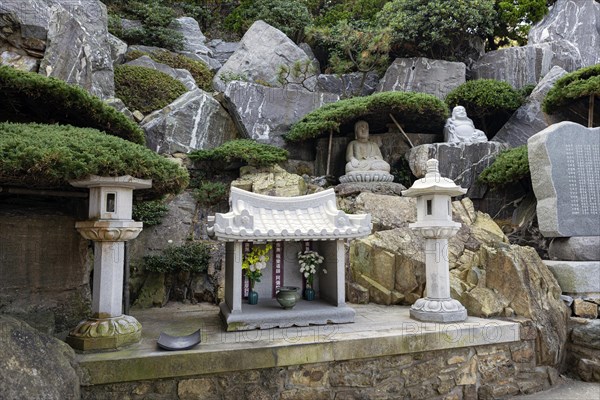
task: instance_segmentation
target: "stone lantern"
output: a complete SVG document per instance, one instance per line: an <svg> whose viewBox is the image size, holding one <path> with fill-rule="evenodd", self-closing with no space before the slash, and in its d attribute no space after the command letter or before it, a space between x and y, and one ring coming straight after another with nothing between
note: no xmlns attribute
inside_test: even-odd
<svg viewBox="0 0 600 400"><path fill-rule="evenodd" d="M448 238L456 234L461 224L452 221L451 197L464 194L468 191L458 186L450 179L441 177L438 168L438 161L430 158L427 162L427 172L424 178L417 180L411 188L402 192L403 196L417 197L417 222L409 224L409 228L419 233L425 240L427 297L417 300L410 310L410 316L418 320L432 322L457 322L464 321L467 317L467 312L460 302L450 297L450 289L448 255Z"/></svg>
<svg viewBox="0 0 600 400"><path fill-rule="evenodd" d="M124 267L124 242L136 238L142 230L143 222L132 221L132 210L133 190L151 188L152 181L137 179L130 176L110 177L91 176L84 180L70 182L72 186L89 188L89 220L76 222L75 227L84 238L94 241L94 263L92 311L92 318L83 321L67 335L67 343L79 350L115 349L121 346L138 342L141 336L141 325L134 317L122 314L123 277Z"/></svg>

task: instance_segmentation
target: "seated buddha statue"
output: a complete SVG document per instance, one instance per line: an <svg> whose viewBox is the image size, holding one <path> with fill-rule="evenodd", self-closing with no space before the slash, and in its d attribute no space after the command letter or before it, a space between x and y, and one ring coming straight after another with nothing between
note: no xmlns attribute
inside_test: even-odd
<svg viewBox="0 0 600 400"><path fill-rule="evenodd" d="M487 142L488 140L484 132L475 128L472 120L467 115L465 108L462 106L457 106L453 109L451 118L447 119L444 129L444 138L445 142L457 142L472 143Z"/></svg>

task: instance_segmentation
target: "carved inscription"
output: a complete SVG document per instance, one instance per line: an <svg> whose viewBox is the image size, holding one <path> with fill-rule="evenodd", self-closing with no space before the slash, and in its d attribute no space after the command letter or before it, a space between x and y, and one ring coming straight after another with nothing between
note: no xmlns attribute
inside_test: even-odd
<svg viewBox="0 0 600 400"><path fill-rule="evenodd" d="M569 183L569 192L572 215L600 215L600 145L580 144L566 144L566 173Z"/></svg>

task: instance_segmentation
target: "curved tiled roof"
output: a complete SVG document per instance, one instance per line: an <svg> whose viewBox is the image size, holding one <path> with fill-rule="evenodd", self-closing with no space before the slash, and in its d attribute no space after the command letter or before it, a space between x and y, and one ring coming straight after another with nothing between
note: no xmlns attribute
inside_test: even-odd
<svg viewBox="0 0 600 400"><path fill-rule="evenodd" d="M213 217L209 217L209 235L223 241L278 240L325 240L362 237L371 233L371 220L369 214L347 214L343 211L337 209L334 190L330 189L310 195L294 197L277 197L262 195L231 187L230 204L232 209L227 213L218 213Z"/></svg>

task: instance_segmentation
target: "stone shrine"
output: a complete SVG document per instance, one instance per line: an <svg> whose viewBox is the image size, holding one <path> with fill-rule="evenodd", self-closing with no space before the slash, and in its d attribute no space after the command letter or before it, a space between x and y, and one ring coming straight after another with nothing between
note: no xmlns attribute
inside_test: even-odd
<svg viewBox="0 0 600 400"><path fill-rule="evenodd" d="M549 248L549 256L553 259L544 261L557 279L564 294L577 297L590 297L600 299L600 128L588 128L572 122L562 122L550 126L528 139L528 153L533 189L537 199L537 215L541 233L546 237L553 238Z"/></svg>
<svg viewBox="0 0 600 400"><path fill-rule="evenodd" d="M453 109L451 118L447 119L444 129L444 141L452 143L471 143L488 142L487 138L484 132L475 128L473 121L468 117L465 108L462 106L455 106Z"/></svg>
<svg viewBox="0 0 600 400"><path fill-rule="evenodd" d="M355 139L348 144L346 152L346 161L345 174L339 178L341 183L356 182L389 182L393 181L393 175L390 174L390 166L383 158L380 150L376 143L369 140L369 124L365 121L358 121L355 125Z"/></svg>
<svg viewBox="0 0 600 400"><path fill-rule="evenodd" d="M225 282L225 301L220 304L220 315L229 331L283 327L317 325L354 322L355 311L345 304L345 257L344 240L368 236L371 231L371 220L368 214L349 214L337 209L334 189L297 197L275 197L257 194L231 187L230 203L231 211L209 217L208 235L226 243ZM314 288L317 298L313 301L298 301L293 309L281 309L274 297L281 286L305 287L306 283L300 271L297 254L300 250L314 249L324 257L323 267L328 271L315 276ZM249 294L250 285L242 272L242 262L252 246L266 243L273 247L269 255L270 264L254 288L259 296L258 304L248 304L243 301Z"/></svg>

